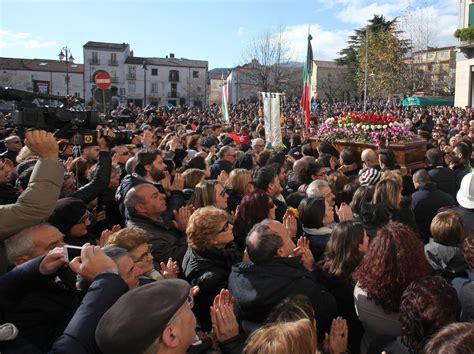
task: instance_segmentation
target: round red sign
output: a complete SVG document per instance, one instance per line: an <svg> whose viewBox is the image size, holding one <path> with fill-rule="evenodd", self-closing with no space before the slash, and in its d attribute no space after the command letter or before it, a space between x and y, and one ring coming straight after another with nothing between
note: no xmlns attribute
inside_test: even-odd
<svg viewBox="0 0 474 354"><path fill-rule="evenodd" d="M97 87L98 88L104 90L108 89L111 85L111 77L107 72L103 71L99 72L95 75L94 80Z"/></svg>

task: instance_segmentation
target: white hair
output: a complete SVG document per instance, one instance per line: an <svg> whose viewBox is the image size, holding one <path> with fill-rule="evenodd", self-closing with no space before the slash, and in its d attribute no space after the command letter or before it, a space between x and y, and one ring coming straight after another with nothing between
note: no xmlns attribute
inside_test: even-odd
<svg viewBox="0 0 474 354"><path fill-rule="evenodd" d="M35 247L33 241L33 237L35 233L43 229L50 228L57 230L59 233L59 230L53 226L47 223L43 223L41 224L26 228L20 231L11 237L5 240L5 246L8 260L10 264L14 264L17 259L22 256L26 256L30 254L34 251Z"/></svg>
<svg viewBox="0 0 474 354"><path fill-rule="evenodd" d="M308 199L309 198L323 197L320 190L325 187L329 187L329 183L327 181L323 180L314 180L314 181L310 183L306 191Z"/></svg>
<svg viewBox="0 0 474 354"><path fill-rule="evenodd" d="M260 142L265 143L264 139L260 138L256 138L252 140L251 145L253 147L258 143Z"/></svg>

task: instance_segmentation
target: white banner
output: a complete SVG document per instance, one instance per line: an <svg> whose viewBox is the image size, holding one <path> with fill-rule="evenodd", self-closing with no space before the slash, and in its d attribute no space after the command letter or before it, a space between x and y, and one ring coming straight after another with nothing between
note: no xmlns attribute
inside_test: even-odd
<svg viewBox="0 0 474 354"><path fill-rule="evenodd" d="M281 133L280 118L280 98L282 94L278 93L272 93L262 92L263 102L264 116L264 120L265 136L266 142L271 142L273 148L277 148L283 146Z"/></svg>

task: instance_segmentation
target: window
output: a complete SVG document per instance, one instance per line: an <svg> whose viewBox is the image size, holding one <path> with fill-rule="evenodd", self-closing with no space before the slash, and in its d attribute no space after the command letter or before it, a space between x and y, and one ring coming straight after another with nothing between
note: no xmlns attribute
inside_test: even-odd
<svg viewBox="0 0 474 354"><path fill-rule="evenodd" d="M151 75L153 76L157 76L158 74L158 69L156 68L152 68L151 71Z"/></svg>
<svg viewBox="0 0 474 354"><path fill-rule="evenodd" d="M200 93L201 91L201 87L199 86L197 86L197 92Z"/></svg>
<svg viewBox="0 0 474 354"><path fill-rule="evenodd" d="M128 91L131 92L136 92L136 85L134 81L129 81L128 84Z"/></svg>
<svg viewBox="0 0 474 354"><path fill-rule="evenodd" d="M80 93L79 92L75 92L74 95L75 97L80 98Z"/></svg>
<svg viewBox="0 0 474 354"><path fill-rule="evenodd" d="M125 88L119 88L119 95L120 97L124 97L126 95L126 91Z"/></svg>
<svg viewBox="0 0 474 354"><path fill-rule="evenodd" d="M158 91L158 83L152 83L151 86L151 93L157 93Z"/></svg>
<svg viewBox="0 0 474 354"><path fill-rule="evenodd" d="M134 66L128 66L128 73L127 78L130 80L135 80L136 78L136 67Z"/></svg>
<svg viewBox="0 0 474 354"><path fill-rule="evenodd" d="M175 70L170 70L169 75L169 81L179 81L179 71Z"/></svg>
<svg viewBox="0 0 474 354"><path fill-rule="evenodd" d="M117 58L117 54L116 53L112 53L110 54L110 58L109 65L112 66L118 66Z"/></svg>
<svg viewBox="0 0 474 354"><path fill-rule="evenodd" d="M98 54L98 52L92 52L92 55L91 64L96 65L100 64L99 63Z"/></svg>
<svg viewBox="0 0 474 354"><path fill-rule="evenodd" d="M199 78L199 71L193 71L192 76L193 74L193 78Z"/></svg>
<svg viewBox="0 0 474 354"><path fill-rule="evenodd" d="M468 23L468 27L474 26L474 3L470 3L472 4L469 4L469 12Z"/></svg>

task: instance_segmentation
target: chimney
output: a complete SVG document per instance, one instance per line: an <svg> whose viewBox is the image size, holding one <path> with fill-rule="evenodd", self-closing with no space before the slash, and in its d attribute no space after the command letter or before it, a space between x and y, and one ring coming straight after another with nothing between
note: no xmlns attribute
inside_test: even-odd
<svg viewBox="0 0 474 354"><path fill-rule="evenodd" d="M175 58L175 54L174 53L170 53L169 57L171 58Z"/></svg>
<svg viewBox="0 0 474 354"><path fill-rule="evenodd" d="M130 52L130 56L133 57L134 55L134 53L132 49Z"/></svg>

